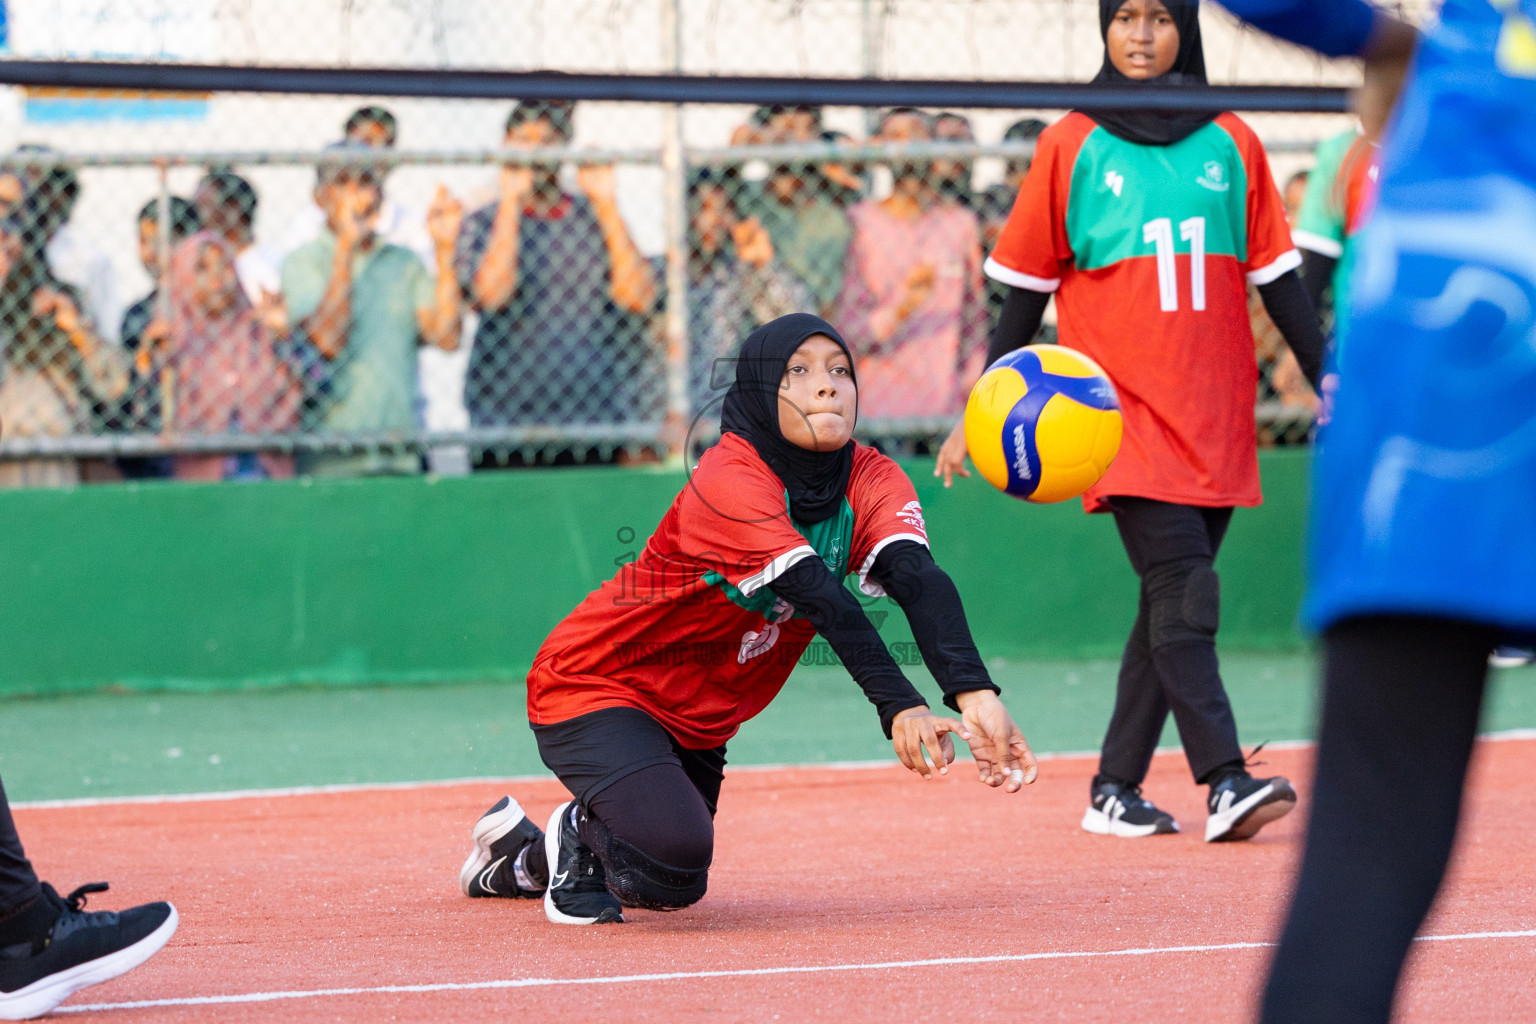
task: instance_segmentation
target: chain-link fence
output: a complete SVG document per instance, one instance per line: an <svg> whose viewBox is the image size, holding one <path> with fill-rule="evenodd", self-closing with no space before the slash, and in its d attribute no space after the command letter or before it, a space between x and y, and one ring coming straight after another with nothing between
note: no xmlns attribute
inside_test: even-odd
<svg viewBox="0 0 1536 1024"><path fill-rule="evenodd" d="M2 345L0 483L46 484L117 475L221 479L305 472L340 474L658 458L708 434L725 376L717 366L755 323L791 310L818 309L840 326L859 355L862 435L909 450L929 444L951 426L980 365L1001 293L980 274L1041 128L1061 112L973 110L894 116L870 109L392 99L334 95L88 93L32 87L0 100L0 339ZM1095 3L939 0L635 0L487 5L451 0L80 0L8 2L11 47L18 56L366 65L990 78L1087 79L1100 61ZM1356 73L1248 33L1212 8L1203 16L1213 82L1340 84ZM1306 439L1314 399L1255 302L1261 437L1279 443ZM1254 116L1282 185L1346 119L1324 115ZM893 195L917 216L889 214Z"/></svg>

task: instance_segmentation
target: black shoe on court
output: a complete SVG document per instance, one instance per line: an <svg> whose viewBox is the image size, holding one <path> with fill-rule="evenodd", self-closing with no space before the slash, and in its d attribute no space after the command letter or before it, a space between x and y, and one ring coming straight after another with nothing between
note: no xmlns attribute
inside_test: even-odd
<svg viewBox="0 0 1536 1024"><path fill-rule="evenodd" d="M533 873L527 863L527 856L543 839L543 833L527 817L518 803L509 796L504 796L478 820L472 831L473 847L460 872L460 888L468 896L532 899L543 896L548 880Z"/></svg>
<svg viewBox="0 0 1536 1024"><path fill-rule="evenodd" d="M1206 829L1205 842L1239 841L1250 838L1264 826L1288 814L1296 806L1296 794L1288 780L1282 777L1258 779L1246 774L1234 774L1212 784L1208 799L1209 816Z"/></svg>
<svg viewBox="0 0 1536 1024"><path fill-rule="evenodd" d="M57 907L58 915L46 932L29 941L0 948L0 1020L22 1020L44 1015L77 991L119 976L142 964L163 947L177 929L179 915L168 902L156 902L117 912L88 912L84 909L88 893L107 891L106 883L83 885L63 899L45 882L41 899Z"/></svg>
<svg viewBox="0 0 1536 1024"><path fill-rule="evenodd" d="M608 891L604 869L597 855L580 841L574 817L581 812L573 800L559 806L549 820L544 839L550 878L544 897L545 916L553 923L583 925L623 922L621 903Z"/></svg>
<svg viewBox="0 0 1536 1024"><path fill-rule="evenodd" d="M1109 781L1096 780L1091 790L1091 804L1085 812L1081 824L1082 829L1090 833L1131 838L1179 832L1179 826L1173 817L1141 796L1140 787Z"/></svg>

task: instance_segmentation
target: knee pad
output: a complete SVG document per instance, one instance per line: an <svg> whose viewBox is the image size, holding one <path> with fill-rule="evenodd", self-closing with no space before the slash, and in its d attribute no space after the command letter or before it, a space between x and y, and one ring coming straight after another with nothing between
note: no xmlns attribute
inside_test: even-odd
<svg viewBox="0 0 1536 1024"><path fill-rule="evenodd" d="M1220 592L1218 575L1208 563L1202 561L1169 567L1168 574L1176 578L1176 585L1168 586L1172 579L1159 581L1156 596L1149 596L1149 645L1154 649L1176 643L1190 641L1213 641L1219 625Z"/></svg>
<svg viewBox="0 0 1536 1024"><path fill-rule="evenodd" d="M680 869L657 861L634 845L615 835L601 821L589 815L585 819L582 838L603 863L608 890L625 906L657 911L680 910L698 902L706 893L708 868Z"/></svg>

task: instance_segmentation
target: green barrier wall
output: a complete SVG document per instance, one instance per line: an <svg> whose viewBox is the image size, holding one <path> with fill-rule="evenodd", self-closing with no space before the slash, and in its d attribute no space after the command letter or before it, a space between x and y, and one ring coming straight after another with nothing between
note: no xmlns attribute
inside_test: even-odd
<svg viewBox="0 0 1536 1024"><path fill-rule="evenodd" d="M483 474L468 478L277 482L223 485L144 484L0 494L0 694L30 694L111 687L209 689L297 683L349 684L521 678L548 629L586 593L638 550L683 482L682 471L571 469ZM1108 517L1083 515L1077 503L1041 508L1008 500L974 477L945 492L931 477L931 461L915 460L906 466L919 487L936 556L958 581L981 652L988 657L1103 656L1117 652L1136 608L1134 582ZM1266 506L1237 513L1218 566L1223 578L1223 645L1229 648L1293 647L1303 642L1294 621L1301 590L1301 539L1308 464L1304 453L1274 452L1262 456ZM884 618L882 631L892 643L910 639L898 614Z"/></svg>

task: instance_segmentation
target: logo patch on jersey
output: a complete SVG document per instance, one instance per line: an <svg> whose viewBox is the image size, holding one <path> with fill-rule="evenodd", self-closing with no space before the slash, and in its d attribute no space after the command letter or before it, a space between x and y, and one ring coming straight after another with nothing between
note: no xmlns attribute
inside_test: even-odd
<svg viewBox="0 0 1536 1024"><path fill-rule="evenodd" d="M906 504L901 511L897 513L897 517L926 536L926 527L919 501L911 501Z"/></svg>
<svg viewBox="0 0 1536 1024"><path fill-rule="evenodd" d="M780 636L780 627L775 623L765 623L763 631L749 630L743 634L737 664L744 664L750 659L762 655L773 648Z"/></svg>
<svg viewBox="0 0 1536 1024"><path fill-rule="evenodd" d="M1104 181L1106 187L1110 189L1117 198L1121 196L1124 184L1124 176L1117 172L1112 170L1106 173Z"/></svg>
<svg viewBox="0 0 1536 1024"><path fill-rule="evenodd" d="M1229 190L1231 184L1226 179L1226 172L1223 164L1217 161L1207 161L1204 166L1204 173L1196 182L1203 187L1216 192L1225 192Z"/></svg>

